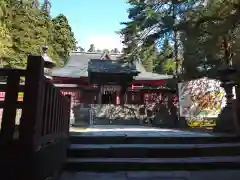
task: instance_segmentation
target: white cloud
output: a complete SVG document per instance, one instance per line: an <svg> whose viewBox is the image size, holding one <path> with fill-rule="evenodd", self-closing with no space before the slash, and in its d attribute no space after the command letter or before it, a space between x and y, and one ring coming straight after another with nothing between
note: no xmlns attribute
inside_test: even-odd
<svg viewBox="0 0 240 180"><path fill-rule="evenodd" d="M87 37L82 38L82 40L79 40L79 45L87 50L91 46L89 45L94 44L96 49L109 49L118 48L120 51L123 47L122 40L120 36L120 35L114 33L112 34L94 34L90 36L85 36Z"/></svg>

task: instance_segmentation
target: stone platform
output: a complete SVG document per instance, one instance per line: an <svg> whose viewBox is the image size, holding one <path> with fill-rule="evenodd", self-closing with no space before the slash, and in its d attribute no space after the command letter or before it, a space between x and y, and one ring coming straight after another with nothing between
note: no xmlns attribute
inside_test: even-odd
<svg viewBox="0 0 240 180"><path fill-rule="evenodd" d="M76 136L118 136L139 137L207 137L230 136L232 135L226 134L222 134L203 132L196 132L188 130L167 129L148 126L144 126L118 125L94 125L86 128L76 127L71 127L70 129L71 135Z"/></svg>

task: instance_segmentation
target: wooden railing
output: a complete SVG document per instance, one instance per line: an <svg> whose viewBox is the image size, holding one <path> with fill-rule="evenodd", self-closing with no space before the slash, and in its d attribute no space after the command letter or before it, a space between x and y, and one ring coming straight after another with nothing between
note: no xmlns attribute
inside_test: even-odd
<svg viewBox="0 0 240 180"><path fill-rule="evenodd" d="M10 172L7 174L11 175L15 174L14 179L43 179L49 176L61 166L65 159L65 154L69 129L70 109L70 100L69 96L65 96L44 77L44 61L41 56L28 56L27 70L5 69L0 69L0 76L8 77L6 83L0 85L0 91L5 92L5 96L4 101L0 102L0 108L3 108L3 112L0 131L0 165L5 168L0 169L1 173L0 174ZM15 123L16 115L16 109L22 109L22 114L18 125ZM21 102L17 101L19 91L24 93L23 101ZM20 80L21 76L25 78L25 82L21 84Z"/></svg>
<svg viewBox="0 0 240 180"><path fill-rule="evenodd" d="M70 109L70 97L69 95L63 96L59 89L49 82L45 81L45 93L43 101L44 101L43 113L42 122L42 129L40 141L38 145L43 145L54 139L56 139L63 136L67 136L69 131Z"/></svg>
<svg viewBox="0 0 240 180"><path fill-rule="evenodd" d="M22 70L12 69L1 69L0 72L0 76L5 77L7 77L6 83L0 85L0 90L1 92L5 92L5 96L4 101L0 101L0 108L3 109L1 121L0 138L1 147L4 145L10 144L15 140L19 133L18 128L15 123L16 115L16 110L18 109L22 109L23 107L23 102L21 102L17 101L18 96L18 92L23 92L24 90L24 86L20 84L20 77L24 77L26 72L26 71Z"/></svg>

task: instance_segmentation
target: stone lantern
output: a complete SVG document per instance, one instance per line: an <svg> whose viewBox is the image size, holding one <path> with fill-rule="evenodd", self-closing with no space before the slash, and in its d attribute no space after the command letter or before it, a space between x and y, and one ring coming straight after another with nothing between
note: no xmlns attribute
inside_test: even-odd
<svg viewBox="0 0 240 180"><path fill-rule="evenodd" d="M215 132L229 132L234 133L236 129L235 128L234 117L233 112L234 114L233 105L233 96L234 98L233 89L234 85L235 87L235 82L234 82L232 77L233 75L236 71L236 69L235 69L229 65L226 65L219 69L220 78L221 84L221 88L222 86L225 92L226 101L226 105L222 110L218 117L215 129L214 128Z"/></svg>
<svg viewBox="0 0 240 180"><path fill-rule="evenodd" d="M215 129L214 128L215 132L228 132L232 133L236 132L236 127L234 120L234 116L233 99L234 95L233 93L233 89L236 85L233 79L233 75L236 73L236 69L232 66L232 51L231 46L228 41L229 37L225 36L224 39L223 45L225 50L224 63L220 69L219 70L220 79L221 83L221 88L222 86L225 92L226 101L226 105L222 110L218 117Z"/></svg>
<svg viewBox="0 0 240 180"><path fill-rule="evenodd" d="M51 80L52 78L52 69L55 65L55 64L52 60L47 54L48 47L47 46L43 46L45 47L42 47L42 58L43 58L45 63L44 64L44 74L47 79Z"/></svg>

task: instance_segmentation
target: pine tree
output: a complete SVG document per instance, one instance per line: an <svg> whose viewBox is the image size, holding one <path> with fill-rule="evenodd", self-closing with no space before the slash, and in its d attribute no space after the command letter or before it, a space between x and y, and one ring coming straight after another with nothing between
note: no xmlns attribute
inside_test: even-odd
<svg viewBox="0 0 240 180"><path fill-rule="evenodd" d="M204 1L200 0L184 1L171 0L165 1L159 1L129 0L130 7L129 12L129 17L131 21L124 23L125 27L120 32L124 37L124 43L127 47L124 51L124 56L126 60L131 61L137 59L137 56L143 51L148 51L155 43L158 48L162 49L163 40L167 38L174 43L173 50L174 59L182 65L183 78L193 78L203 76L216 77L219 66L221 66L224 55L224 50L222 44L223 39L227 34L230 44L235 44L233 48L238 46L236 44L237 27L239 24L240 6L240 2L235 0L223 1L225 0ZM182 57L178 58L180 46L182 50ZM175 65L170 63L168 66L173 67L177 65L175 61ZM157 65L154 69L156 70Z"/></svg>
<svg viewBox="0 0 240 180"><path fill-rule="evenodd" d="M53 27L53 39L52 43L53 47L58 55L63 61L65 63L67 60L71 51L75 50L76 48L77 41L76 40L74 37L74 33L73 33L71 28L66 17L62 14L61 14L56 17L52 19Z"/></svg>
<svg viewBox="0 0 240 180"><path fill-rule="evenodd" d="M44 0L44 1L41 8L44 13L49 16L50 15L51 5L50 1L48 0Z"/></svg>
<svg viewBox="0 0 240 180"><path fill-rule="evenodd" d="M91 44L88 50L88 52L96 52L95 47L95 45L93 44Z"/></svg>
<svg viewBox="0 0 240 180"><path fill-rule="evenodd" d="M59 24L59 17L52 19L50 15L50 11L51 5L49 0L45 0L40 8L39 0L26 0L22 1L10 0L0 0L0 55L1 65L6 65L10 67L19 68L24 68L26 64L27 55L32 54L36 54L40 55L41 53L42 46L48 45L49 49L47 54L59 65L68 58L69 53L76 48L76 41L69 25L66 18L59 14L61 22L63 20L62 26L58 26Z"/></svg>
<svg viewBox="0 0 240 180"><path fill-rule="evenodd" d="M105 53L109 53L110 52L109 49L103 49L102 52Z"/></svg>
<svg viewBox="0 0 240 180"><path fill-rule="evenodd" d="M151 72L153 71L153 66L154 66L153 64L156 58L157 58L157 53L156 48L154 45L151 47L146 48L146 50L145 50L140 53L139 60L141 60L141 61L143 65L146 70L146 71Z"/></svg>
<svg viewBox="0 0 240 180"><path fill-rule="evenodd" d="M154 72L166 74L174 74L176 70L176 63L174 59L173 47L169 44L169 40L166 38L163 43L163 45L160 52L159 52L157 56L154 60Z"/></svg>
<svg viewBox="0 0 240 180"><path fill-rule="evenodd" d="M40 5L38 0L33 0L32 3L32 7L38 8L39 6Z"/></svg>
<svg viewBox="0 0 240 180"><path fill-rule="evenodd" d="M115 48L111 50L111 53L116 53L116 54L121 52L117 49L119 48Z"/></svg>
<svg viewBox="0 0 240 180"><path fill-rule="evenodd" d="M0 66L3 67L8 64L8 62L9 58L13 55L12 44L12 40L9 29L8 28L6 22L8 14L8 10L7 6L9 2L8 1L4 1L2 0L0 3Z"/></svg>
<svg viewBox="0 0 240 180"><path fill-rule="evenodd" d="M41 16L41 11L37 8L32 6L31 3L25 3L20 6L17 4L12 4L12 13L13 11L11 31L13 40L13 48L15 52L15 61L11 61L11 66L14 67L24 67L26 64L26 56L30 54L40 54L41 52L41 47L47 43L47 40L48 32L45 26L46 21L45 20L43 16Z"/></svg>
<svg viewBox="0 0 240 180"><path fill-rule="evenodd" d="M236 27L240 22L238 17L240 13L240 3L234 3L234 1L221 1L208 1L205 7L199 9L191 13L186 15L186 19L188 19L187 24L185 22L185 29L184 36L182 39L184 50L184 59L183 63L184 71L184 78L192 78L202 76L207 76L215 79L218 75L218 70L223 63L224 57L223 40L226 36L230 37L229 44L233 43L234 32L236 32Z"/></svg>

